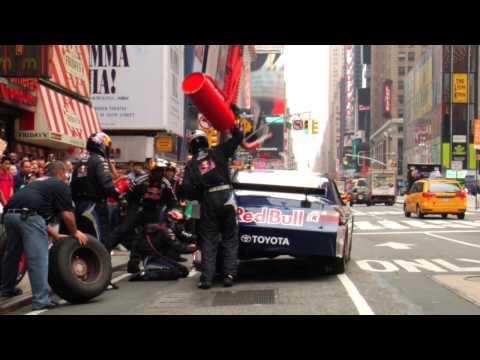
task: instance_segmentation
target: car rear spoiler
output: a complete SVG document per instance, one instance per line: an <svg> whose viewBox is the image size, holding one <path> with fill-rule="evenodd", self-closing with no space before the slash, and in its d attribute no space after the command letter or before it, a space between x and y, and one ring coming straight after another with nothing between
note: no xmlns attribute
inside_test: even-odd
<svg viewBox="0 0 480 360"><path fill-rule="evenodd" d="M273 185L255 184L233 183L233 188L236 190L245 190L265 192L295 193L297 194L312 195L316 195L325 196L326 194L325 189L317 188L309 188L290 186L281 186Z"/></svg>

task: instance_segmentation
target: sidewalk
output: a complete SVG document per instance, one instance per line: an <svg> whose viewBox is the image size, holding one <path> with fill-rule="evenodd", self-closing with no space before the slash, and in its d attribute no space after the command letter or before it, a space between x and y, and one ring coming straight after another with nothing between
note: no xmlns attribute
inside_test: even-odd
<svg viewBox="0 0 480 360"><path fill-rule="evenodd" d="M1 315L13 312L20 308L30 305L32 300L31 288L29 283L28 274L27 274L19 285L19 288L23 289L23 294L19 296L10 299L0 298L0 315ZM115 252L112 256L112 266L113 272L121 270L128 262L128 253L122 252Z"/></svg>

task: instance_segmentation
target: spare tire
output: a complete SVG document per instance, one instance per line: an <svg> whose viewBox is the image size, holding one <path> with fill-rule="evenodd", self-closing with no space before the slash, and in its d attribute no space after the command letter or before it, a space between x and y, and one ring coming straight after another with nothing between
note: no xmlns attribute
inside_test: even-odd
<svg viewBox="0 0 480 360"><path fill-rule="evenodd" d="M104 246L95 238L87 234L88 242L86 246L81 246L78 241L71 236L56 242L50 250L49 259L49 283L53 291L62 298L71 303L81 303L86 302L100 295L108 286L111 280L112 274L112 268L110 255Z"/></svg>

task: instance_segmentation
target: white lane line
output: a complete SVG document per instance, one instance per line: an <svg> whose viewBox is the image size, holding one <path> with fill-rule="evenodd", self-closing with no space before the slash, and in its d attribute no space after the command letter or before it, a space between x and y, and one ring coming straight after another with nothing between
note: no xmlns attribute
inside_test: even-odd
<svg viewBox="0 0 480 360"><path fill-rule="evenodd" d="M113 281L110 281L114 284L122 280L127 277L131 276L131 274L127 273L124 274L119 276L111 280ZM24 315L38 315L48 311L50 309L44 309L42 310L38 310L27 313ZM67 301L66 301L62 299L58 303L61 305L67 304Z"/></svg>
<svg viewBox="0 0 480 360"><path fill-rule="evenodd" d="M394 230L403 230L408 229L410 228L406 226L398 223L398 222L390 220L382 220L377 222L382 225L384 228Z"/></svg>
<svg viewBox="0 0 480 360"><path fill-rule="evenodd" d="M477 220L477 221L458 220L451 220L451 222L458 223L458 224L462 224L474 227L479 227L480 225L480 221Z"/></svg>
<svg viewBox="0 0 480 360"><path fill-rule="evenodd" d="M430 236L444 240L460 244L472 247L479 248L480 248L480 245L462 241L445 237L440 235L434 234L429 232L425 232L426 235Z"/></svg>
<svg viewBox="0 0 480 360"><path fill-rule="evenodd" d="M361 315L375 315L375 314L365 299L360 293L352 281L348 277L346 274L338 274L337 276L346 290L348 294L352 300L360 316Z"/></svg>
<svg viewBox="0 0 480 360"><path fill-rule="evenodd" d="M428 232L424 231L398 231L394 232L392 231L390 232L354 232L354 236L361 235L393 235L412 234L425 234ZM433 232L438 233L453 233L457 234L464 233L480 233L480 230L438 230Z"/></svg>

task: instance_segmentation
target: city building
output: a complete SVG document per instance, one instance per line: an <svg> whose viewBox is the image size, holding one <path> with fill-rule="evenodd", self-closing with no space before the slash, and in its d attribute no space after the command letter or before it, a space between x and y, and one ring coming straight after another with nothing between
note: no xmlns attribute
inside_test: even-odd
<svg viewBox="0 0 480 360"><path fill-rule="evenodd" d="M398 180L403 181L403 121L405 110L405 80L409 73L431 47L430 45L371 45L370 93L370 132L369 141L370 157L384 164L380 165L376 162L372 162L370 166L377 166L390 168L394 167L398 169Z"/></svg>
<svg viewBox="0 0 480 360"><path fill-rule="evenodd" d="M478 45L434 45L408 75L405 85L405 151L403 167L405 171L408 163L418 163L441 164L444 174L449 170L463 170L473 175L478 164L474 140L474 120L478 118L479 111L478 90L478 60L479 52Z"/></svg>

